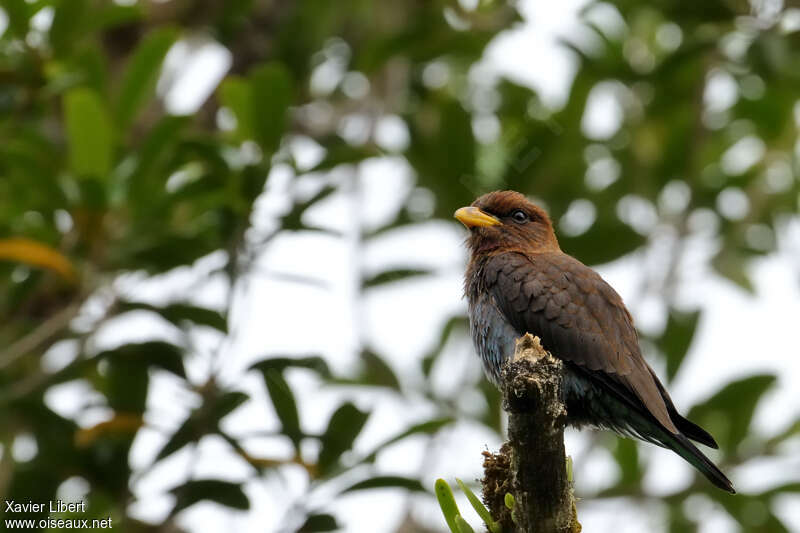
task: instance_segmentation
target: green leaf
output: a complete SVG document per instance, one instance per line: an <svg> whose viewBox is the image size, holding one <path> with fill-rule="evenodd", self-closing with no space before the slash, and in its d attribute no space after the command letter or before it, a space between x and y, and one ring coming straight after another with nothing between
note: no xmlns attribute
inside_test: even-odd
<svg viewBox="0 0 800 533"><path fill-rule="evenodd" d="M387 447L412 435L419 434L433 434L443 427L456 421L451 417L446 417L442 418L434 419L422 423L413 425L400 433L388 439L380 444L369 454L364 459L365 462L373 462L379 452Z"/></svg>
<svg viewBox="0 0 800 533"><path fill-rule="evenodd" d="M87 0L70 0L66 1L61 1L56 3L52 21L48 35L48 39L55 55L62 57L67 57L72 51L76 42L82 36L86 13Z"/></svg>
<svg viewBox="0 0 800 533"><path fill-rule="evenodd" d="M321 356L289 357L273 356L250 365L249 370L257 370L263 373L271 370L275 370L281 372L288 368L303 368L312 370L323 377L331 377L331 372L326 362Z"/></svg>
<svg viewBox="0 0 800 533"><path fill-rule="evenodd" d="M108 366L106 377L107 389L103 391L108 400L109 405L115 412L134 413L144 413L149 382L148 367L134 360L123 358L112 358Z"/></svg>
<svg viewBox="0 0 800 533"><path fill-rule="evenodd" d="M167 442L156 457L156 461L160 460L179 450L188 444L199 441L204 435L215 433L223 434L219 426L221 420L249 399L246 394L236 391L229 391L217 396L205 397L202 405L194 410ZM227 441L227 436L223 436Z"/></svg>
<svg viewBox="0 0 800 533"><path fill-rule="evenodd" d="M301 527L297 531L297 533L308 533L332 531L340 529L340 527L334 516L324 513L322 514L313 514L309 516Z"/></svg>
<svg viewBox="0 0 800 533"><path fill-rule="evenodd" d="M159 195L164 194L165 175L169 175L173 170L168 167L171 158L175 158L176 146L182 138L182 131L188 123L187 117L165 116L159 120L156 124L148 133L136 154L135 162L137 166L131 178L130 188L133 207L140 211L150 211L155 191L159 191Z"/></svg>
<svg viewBox="0 0 800 533"><path fill-rule="evenodd" d="M344 489L342 493L364 490L368 490L382 488L400 488L416 492L426 492L419 480L412 478L397 476L377 476L356 483Z"/></svg>
<svg viewBox="0 0 800 533"><path fill-rule="evenodd" d="M615 446L613 453L615 459L621 471L621 478L619 482L620 486L634 486L640 482L642 478L642 474L638 459L638 449L636 444L632 439L614 438Z"/></svg>
<svg viewBox="0 0 800 533"><path fill-rule="evenodd" d="M219 421L250 399L248 395L242 392L236 391L230 391L224 393L217 398L212 410L211 417L219 423Z"/></svg>
<svg viewBox="0 0 800 533"><path fill-rule="evenodd" d="M311 206L327 197L329 195L336 191L336 187L330 185L326 185L315 194L303 201L296 202L290 212L283 216L281 225L284 230L294 230L317 229L308 227L302 223L302 216Z"/></svg>
<svg viewBox="0 0 800 533"><path fill-rule="evenodd" d="M444 479L438 478L434 485L435 492L438 502L451 533L460 533L455 519L461 515L456 503L451 489L448 483Z"/></svg>
<svg viewBox="0 0 800 533"><path fill-rule="evenodd" d="M176 30L169 28L161 28L151 32L140 41L123 74L117 99L115 117L120 131L126 131L129 126L147 100L154 92L155 85L161 70L161 66L167 53L176 40L178 35Z"/></svg>
<svg viewBox="0 0 800 533"><path fill-rule="evenodd" d="M384 271L363 280L362 285L363 288L369 288L385 284L408 279L408 278L417 277L430 274L431 270L421 269L394 269L392 270Z"/></svg>
<svg viewBox="0 0 800 533"><path fill-rule="evenodd" d="M297 449L303 434L300 426L299 415L294 394L280 371L273 369L269 369L263 372L267 389L277 416L281 422L283 433L291 439Z"/></svg>
<svg viewBox="0 0 800 533"><path fill-rule="evenodd" d="M733 454L742 440L746 437L754 411L763 394L768 391L775 381L775 376L768 374L759 374L734 381L728 384L706 401L692 408L688 414L688 418L708 430L716 439L721 449L728 454Z"/></svg>
<svg viewBox="0 0 800 533"><path fill-rule="evenodd" d="M512 510L514 509L515 503L515 499L512 493L506 493L504 497L504 503L507 509Z"/></svg>
<svg viewBox="0 0 800 533"><path fill-rule="evenodd" d="M142 310L154 312L178 327L182 327L184 323L189 322L214 328L224 333L227 332L227 320L220 312L210 309L187 304L177 303L171 304L161 307L141 302L133 302L123 301L118 304L118 308L120 312L124 312L136 310Z"/></svg>
<svg viewBox="0 0 800 533"><path fill-rule="evenodd" d="M429 376L434 363L450 338L456 332L465 332L469 330L469 323L466 316L454 316L447 321L440 332L439 338L435 346L426 354L422 357L422 369L425 376Z"/></svg>
<svg viewBox="0 0 800 533"><path fill-rule="evenodd" d="M236 128L235 132L238 140L254 139L255 137L253 121L254 119L252 86L248 80L237 76L228 76L221 84L219 88L219 97L222 104L231 110L236 119Z"/></svg>
<svg viewBox="0 0 800 533"><path fill-rule="evenodd" d="M75 88L66 93L64 100L65 127L69 148L70 165L73 172L80 176L87 175L104 178L108 175L112 167L113 151L113 129L104 103L96 92L87 88Z"/></svg>
<svg viewBox="0 0 800 533"><path fill-rule="evenodd" d="M615 216L610 216L603 219L598 219L589 230L582 234L574 237L559 234L559 242L563 250L578 258L586 264L592 265L606 263L633 251L645 243L646 238L618 220Z"/></svg>
<svg viewBox="0 0 800 533"><path fill-rule="evenodd" d="M471 489L458 478L456 478L457 483L466 496L471 505L492 533L500 533L500 525L493 520L489 511L475 494L471 490Z"/></svg>
<svg viewBox="0 0 800 533"><path fill-rule="evenodd" d="M368 349L363 349L360 355L361 361L361 371L359 375L354 378L337 378L332 381L335 383L386 387L396 391L400 391L400 384L396 375L390 366L376 353Z"/></svg>
<svg viewBox="0 0 800 533"><path fill-rule="evenodd" d="M29 20L32 14L32 10L29 4L26 0L4 0L2 8L8 18L8 30L18 38L24 39L29 30Z"/></svg>
<svg viewBox="0 0 800 533"><path fill-rule="evenodd" d="M459 515L455 517L455 523L458 529L459 533L474 533L473 529L466 521L462 516Z"/></svg>
<svg viewBox="0 0 800 533"><path fill-rule="evenodd" d="M749 276L746 270L747 264L747 256L743 253L732 250L730 247L724 247L720 251L712 260L712 265L717 272L722 276L735 283L741 288L753 295L755 291Z"/></svg>
<svg viewBox="0 0 800 533"><path fill-rule="evenodd" d="M666 358L667 368L667 378L670 382L675 376L689 350L698 322L700 316L700 312L682 313L671 309L665 330L658 343Z"/></svg>
<svg viewBox="0 0 800 533"><path fill-rule="evenodd" d="M181 348L169 343L161 341L150 341L146 342L126 344L116 348L99 353L96 359L108 359L110 363L122 360L137 364L143 367L152 366L166 370L180 377L185 377L185 373Z"/></svg>
<svg viewBox="0 0 800 533"><path fill-rule="evenodd" d="M566 464L567 478L569 483L572 484L574 483L574 466L572 457L568 455L566 458Z"/></svg>
<svg viewBox="0 0 800 533"><path fill-rule="evenodd" d="M140 4L128 5L119 5L114 2L97 5L93 5L92 15L87 22L87 31L100 31L122 26L128 24L132 25L144 18L146 8Z"/></svg>
<svg viewBox="0 0 800 533"><path fill-rule="evenodd" d="M342 454L351 448L354 442L366 423L369 413L360 410L351 403L347 402L342 405L332 414L327 427L320 439L322 447L319 455L318 464L321 475L328 474L338 462Z"/></svg>
<svg viewBox="0 0 800 533"><path fill-rule="evenodd" d="M175 514L201 501L212 501L231 508L242 510L249 509L250 503L240 484L218 480L204 479L206 480L191 480L182 485L169 491L176 496L177 502L171 514Z"/></svg>
<svg viewBox="0 0 800 533"><path fill-rule="evenodd" d="M280 63L269 63L254 68L248 75L252 89L252 120L255 137L264 152L265 157L269 158L278 148L287 124L288 110L292 100L292 83L290 75L286 68Z"/></svg>
<svg viewBox="0 0 800 533"><path fill-rule="evenodd" d="M155 461L159 461L164 458L181 449L189 443L197 442L201 437L207 433L197 418L190 415L170 438L157 455Z"/></svg>

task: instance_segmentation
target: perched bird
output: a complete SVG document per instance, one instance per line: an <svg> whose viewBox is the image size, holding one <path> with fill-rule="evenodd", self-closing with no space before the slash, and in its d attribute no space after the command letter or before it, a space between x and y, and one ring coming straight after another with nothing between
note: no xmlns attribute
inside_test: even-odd
<svg viewBox="0 0 800 533"><path fill-rule="evenodd" d="M568 424L577 427L590 426L614 431L621 435L634 437L671 449L701 472L716 486L731 493L735 493L731 482L689 439L713 448L718 447L712 435L679 414L665 388L642 356L632 318L616 291L593 270L561 251L548 215L518 192L496 191L480 197L471 206L458 209L454 216L470 230L467 244L471 255L465 278L465 293L468 298L471 336L488 378L499 386L502 362L514 353L516 339L528 332L538 336L544 349L565 362L564 393Z"/></svg>

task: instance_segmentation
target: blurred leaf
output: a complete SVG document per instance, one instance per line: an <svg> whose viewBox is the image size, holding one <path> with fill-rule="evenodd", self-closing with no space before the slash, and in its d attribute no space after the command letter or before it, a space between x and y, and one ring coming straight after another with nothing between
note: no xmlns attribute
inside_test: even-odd
<svg viewBox="0 0 800 533"><path fill-rule="evenodd" d="M371 157L380 155L379 150L375 147L370 145L360 146L354 146L344 141L337 135L325 139L321 139L326 149L326 153L322 160L316 165L309 170L313 172L319 172L332 169L340 165L351 164L355 165Z"/></svg>
<svg viewBox="0 0 800 533"><path fill-rule="evenodd" d="M49 33L49 40L55 54L63 57L68 55L74 48L75 43L82 36L87 4L87 0L72 0L56 2L52 21Z"/></svg>
<svg viewBox="0 0 800 533"><path fill-rule="evenodd" d="M156 456L155 461L159 461L164 458L179 450L188 444L193 442L197 442L206 432L196 417L189 416L170 438Z"/></svg>
<svg viewBox="0 0 800 533"><path fill-rule="evenodd" d="M591 265L607 263L640 247L645 243L646 238L627 225L618 220L612 213L607 220L597 220L587 232L575 237L570 237L562 234L558 236L559 242L563 250L576 257L586 264Z"/></svg>
<svg viewBox="0 0 800 533"><path fill-rule="evenodd" d="M127 5L121 5L114 2L93 6L92 16L88 22L89 30L107 30L116 27L128 24L132 25L137 21L142 18L146 8L139 4Z"/></svg>
<svg viewBox="0 0 800 533"><path fill-rule="evenodd" d="M792 423L783 430L769 438L766 443L767 446L775 445L784 441L799 434L800 434L800 417Z"/></svg>
<svg viewBox="0 0 800 533"><path fill-rule="evenodd" d="M286 127L288 109L292 99L292 84L290 76L285 67L278 63L269 63L257 67L250 71L249 77L252 88L252 118L254 133L267 158L271 156L277 149Z"/></svg>
<svg viewBox="0 0 800 533"><path fill-rule="evenodd" d="M502 396L497 387L485 379L481 379L478 385L479 390L482 394L487 404L487 408L480 418L482 423L499 434L502 434L504 417L502 407Z"/></svg>
<svg viewBox="0 0 800 533"><path fill-rule="evenodd" d="M425 492L424 488L418 479L399 476L378 476L355 483L344 489L342 493L371 489L386 488L401 488L409 491L420 492Z"/></svg>
<svg viewBox="0 0 800 533"><path fill-rule="evenodd" d="M762 531L772 533L788 533L791 531L775 515L771 509L771 502L761 495L737 494L733 496L721 491L715 491L710 494L714 501L721 505L738 523L744 526L743 530Z"/></svg>
<svg viewBox="0 0 800 533"><path fill-rule="evenodd" d="M125 344L110 350L103 351L97 355L97 359L107 359L111 362L118 360L124 360L143 367L154 366L170 372L180 377L185 377L181 348L169 343L161 341L150 341L146 342Z"/></svg>
<svg viewBox="0 0 800 533"><path fill-rule="evenodd" d="M2 7L8 19L8 29L19 38L24 39L28 31L29 25L29 20L32 13L32 9L29 3L25 0L5 0Z"/></svg>
<svg viewBox="0 0 800 533"><path fill-rule="evenodd" d="M746 270L747 263L746 258L742 253L731 250L728 248L723 248L712 260L712 264L714 268L719 274L733 282L746 291L752 294L754 293L754 288Z"/></svg>
<svg viewBox="0 0 800 533"><path fill-rule="evenodd" d="M165 168L175 156L176 146L182 137L182 133L188 122L187 117L166 116L160 119L148 132L136 154L136 167L129 182L131 207L139 211L149 211L152 207L152 203L155 191L162 191L164 184L164 174L171 172Z"/></svg>
<svg viewBox="0 0 800 533"><path fill-rule="evenodd" d="M236 119L236 129L237 139L242 140L255 138L254 124L253 94L250 82L246 79L235 76L228 76L221 84L219 90L219 95L221 103L230 109Z"/></svg>
<svg viewBox="0 0 800 533"><path fill-rule="evenodd" d="M666 328L658 343L666 358L667 368L667 378L670 382L675 376L689 350L698 322L700 315L700 311L689 313L681 313L675 310L670 310Z"/></svg>
<svg viewBox="0 0 800 533"><path fill-rule="evenodd" d="M218 330L224 333L227 332L227 320L220 312L210 309L196 306L189 304L175 303L166 305L161 307L141 302L122 301L116 305L120 313L129 311L138 310L150 311L158 314L166 320L181 328L185 322L191 322L195 324L207 326Z"/></svg>
<svg viewBox="0 0 800 533"><path fill-rule="evenodd" d="M156 456L156 462L179 450L188 444L198 442L205 434L218 433L228 440L227 435L222 432L219 426L222 419L248 400L249 396L241 392L232 391L204 398L203 404L194 410L174 433Z"/></svg>
<svg viewBox="0 0 800 533"><path fill-rule="evenodd" d="M636 444L632 439L622 438L614 438L615 446L613 453L615 459L620 469L621 475L618 485L623 486L635 486L642 480L642 471L639 465L638 456L638 449Z"/></svg>
<svg viewBox="0 0 800 533"><path fill-rule="evenodd" d="M325 359L319 356L293 357L270 356L266 359L256 362L249 367L249 370L257 370L263 373L273 370L281 373L288 368L303 368L312 370L322 377L330 377L331 373Z"/></svg>
<svg viewBox="0 0 800 533"><path fill-rule="evenodd" d="M455 501L452 490L447 482L440 478L436 480L434 487L436 496L445 519L451 533L460 533L456 523L456 517L460 516L459 510Z"/></svg>
<svg viewBox="0 0 800 533"><path fill-rule="evenodd" d="M309 533L330 531L334 531L340 529L340 527L334 516L327 514L312 514L307 518L305 522L297 531L297 533Z"/></svg>
<svg viewBox="0 0 800 533"><path fill-rule="evenodd" d="M480 192L476 176L475 161L475 141L472 130L471 116L457 100L449 99L433 109L426 109L426 113L419 112L409 124L412 142L407 153L410 162L419 172L419 185L431 190L436 198L435 215L444 218L451 219L455 210L471 203Z"/></svg>
<svg viewBox="0 0 800 533"><path fill-rule="evenodd" d="M122 436L131 440L143 423L142 417L138 414L126 413L115 413L112 419L97 424L91 427L79 429L75 434L75 442L78 447L88 447L101 438L109 436Z"/></svg>
<svg viewBox="0 0 800 533"><path fill-rule="evenodd" d="M297 449L303 435L300 425L297 406L294 394L280 371L273 368L263 371L265 383L274 408L279 419L281 421L283 433L291 439Z"/></svg>
<svg viewBox="0 0 800 533"><path fill-rule="evenodd" d="M201 501L212 501L233 509L246 510L250 508L250 503L240 484L218 480L204 479L206 480L191 480L180 486L175 488L170 491L177 499L176 505L172 512L173 515Z"/></svg>
<svg viewBox="0 0 800 533"><path fill-rule="evenodd" d="M149 383L148 365L144 362L133 357L111 357L108 362L106 373L106 385L103 391L108 400L109 406L117 412L144 413Z"/></svg>
<svg viewBox="0 0 800 533"><path fill-rule="evenodd" d="M405 269L401 268L381 272L363 280L362 285L363 288L369 288L384 284L430 274L431 270L417 269Z"/></svg>
<svg viewBox="0 0 800 533"><path fill-rule="evenodd" d="M296 202L290 212L283 216L281 227L285 230L319 229L317 228L309 228L302 223L302 217L306 210L316 203L322 200L337 190L335 186L326 185L315 194L303 201Z"/></svg>
<svg viewBox="0 0 800 533"><path fill-rule="evenodd" d="M775 376L767 374L758 374L734 381L726 385L709 399L691 409L687 418L694 421L714 435L722 450L728 454L735 453L737 447L747 434L755 408L762 396L775 382Z"/></svg>
<svg viewBox="0 0 800 533"><path fill-rule="evenodd" d="M11 238L7 239L0 239L0 260L5 260L19 262L34 266L46 268L54 271L68 281L72 282L76 281L76 274L69 259L56 250L44 244L26 238Z"/></svg>
<svg viewBox="0 0 800 533"><path fill-rule="evenodd" d="M422 369L425 376L429 376L432 368L437 358L444 348L447 342L453 333L460 330L469 331L469 323L467 317L463 316L454 316L449 319L441 329L437 343L429 352L422 357Z"/></svg>
<svg viewBox="0 0 800 533"><path fill-rule="evenodd" d="M347 402L341 405L331 416L324 434L320 438L322 448L319 454L318 463L320 474L324 476L329 473L338 462L343 453L351 449L355 440L366 423L369 413L360 410L351 403Z"/></svg>
<svg viewBox="0 0 800 533"><path fill-rule="evenodd" d="M410 436L417 434L421 434L432 435L444 427L454 422L456 419L449 417L430 420L419 424L413 425L395 436L388 439L380 444L369 454L364 459L365 462L373 462L379 452L391 445L400 441Z"/></svg>
<svg viewBox="0 0 800 533"><path fill-rule="evenodd" d="M399 380L392 369L380 356L370 349L363 349L360 354L361 364L361 369L360 374L353 378L337 378L331 381L338 384L350 384L366 386L376 386L389 388L396 391L401 391Z"/></svg>
<svg viewBox="0 0 800 533"><path fill-rule="evenodd" d="M115 117L118 128L122 131L126 131L131 122L135 119L139 111L153 92L156 82L161 71L161 65L168 51L174 43L178 35L173 28L160 28L150 33L140 41L127 66L122 76L117 102Z"/></svg>
<svg viewBox="0 0 800 533"><path fill-rule="evenodd" d="M224 393L218 397L214 405L211 415L213 419L219 423L219 421L250 399L248 395L242 392L236 391L230 391Z"/></svg>
<svg viewBox="0 0 800 533"><path fill-rule="evenodd" d="M73 172L80 176L87 175L105 179L111 169L113 154L113 144L114 132L104 103L96 92L87 88L75 88L66 93L64 100L64 119L69 148L70 165Z"/></svg>

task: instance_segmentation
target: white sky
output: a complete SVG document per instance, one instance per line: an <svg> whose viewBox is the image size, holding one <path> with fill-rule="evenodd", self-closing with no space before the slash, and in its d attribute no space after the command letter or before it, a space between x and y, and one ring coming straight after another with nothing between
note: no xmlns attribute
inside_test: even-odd
<svg viewBox="0 0 800 533"><path fill-rule="evenodd" d="M430 347L447 317L465 310L461 286L466 254L462 247L463 229L455 222L431 222L388 233L364 248L364 269L409 264L434 268L435 274L420 281L396 283L370 292L360 309L352 306L357 250L353 235L359 219L374 224L400 207L396 200L413 187L413 170L396 158L369 162L357 178L363 195L356 206L349 195L336 193L309 213L309 221L332 225L346 233L344 238L314 234L281 235L258 261L257 273L241 298L233 322L239 324L237 344L226 348L225 378L257 399L225 421L234 434L274 428L277 423L259 377L240 373L250 363L268 354L321 352L341 372L351 367L360 338L369 340L401 375L413 380L421 355ZM683 305L703 308L703 317L689 356L671 390L675 401L684 411L732 378L758 371L778 372L779 386L757 413L757 427L772 431L798 416L800 372L798 320L800 309L800 223L795 219L779 233L779 251L753 263L756 295L749 295L700 266L712 243L698 235L685 268L690 281L680 294ZM555 44L558 35L574 35L577 11L585 2L570 0L545 4L531 0L521 3L526 23L499 36L488 48L483 67L535 87L547 103L562 104L575 68L569 53ZM430 487L436 477L471 479L480 478L480 451L499 448L501 439L474 425L459 424L434 443L434 450L425 450L422 439L412 439L383 453L377 465L382 473L414 474L422 470ZM307 431L321 430L340 399L349 398L373 413L356 447L361 451L429 414L425 402L403 401L387 395L325 389L315 380L300 373L291 375ZM306 489L305 473L289 469L280 475L246 485L253 509L248 513L226 513L213 504L200 504L181 515L180 523L193 533L227 531L280 531L288 508ZM143 517L162 517L172 505L163 485L193 468L193 476L214 475L232 479L247 479L249 471L234 461L219 459L225 455L224 444L210 438L201 444L199 457L191 467L189 453L178 453L133 485L141 498L133 507ZM329 508L352 533L393 531L406 509L403 492L390 491L345 497ZM660 523L661 517L646 510L637 511L609 502L582 502L578 513L586 531L644 531ZM600 268L601 273L624 296L640 324L658 324L663 318L663 308L635 298L638 275L649 259L639 254ZM575 459L579 488L602 486L615 475L614 466L602 453L585 454L587 440L570 431L566 446ZM671 453L644 445L641 454L653 464L646 482L656 490L679 489L690 477L689 467ZM185 400L170 378L159 374L149 402L159 413L159 425L172 426L181 422ZM445 355L449 370L435 375L444 388L455 384L452 374L477 375L481 369L469 343L449 347ZM128 280L120 286L136 289L137 297L161 300L184 295L192 275L161 281ZM268 225L271 215L285 206L286 169L278 169L259 205L255 225ZM116 344L153 335L151 322L127 322L123 339L120 328L109 328L98 342ZM148 465L164 440L154 432L144 432L136 441L131 460L136 468ZM779 479L786 464L758 469L758 475L729 473L740 491L763 485L765 477ZM703 533L737 531L709 502L692 502L710 518L701 527ZM222 76L231 58L207 43L196 43L206 54L214 78ZM438 508L432 501L413 498L420 521L445 527ZM250 442L254 454L289 457L288 447L262 440ZM216 280L193 296L218 303L225 288ZM589 129L602 132L615 115L601 106ZM318 279L318 287L271 277L277 272ZM787 503L780 510L800 529L800 514ZM620 26L612 9L596 15L611 28ZM201 357L190 365L190 374L200 379L207 368ZM196 340L208 352L217 341L211 333ZM458 502L474 527L480 523L463 500ZM167 102L181 112L186 102L167 93ZM212 255L195 270L209 270L221 257ZM174 65L186 60L186 49L172 52ZM200 62L194 60L190 73L195 85ZM60 393L85 395L72 384ZM436 457L436 464L424 463L423 456ZM52 405L69 404L56 397Z"/></svg>

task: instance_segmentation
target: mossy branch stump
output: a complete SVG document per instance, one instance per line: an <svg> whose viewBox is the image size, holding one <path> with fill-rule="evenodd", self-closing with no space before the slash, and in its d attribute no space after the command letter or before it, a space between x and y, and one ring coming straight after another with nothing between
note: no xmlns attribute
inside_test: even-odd
<svg viewBox="0 0 800 533"><path fill-rule="evenodd" d="M504 531L515 531L523 533L575 533L580 531L570 480L568 476L563 436L566 419L566 411L562 399L563 363L544 351L537 337L527 334L517 341L514 357L505 363L502 372L503 407L509 414L508 434L509 440L496 455L485 453L483 488L485 501L491 512L504 526ZM511 492L515 499L513 523L503 501L506 492Z"/></svg>

